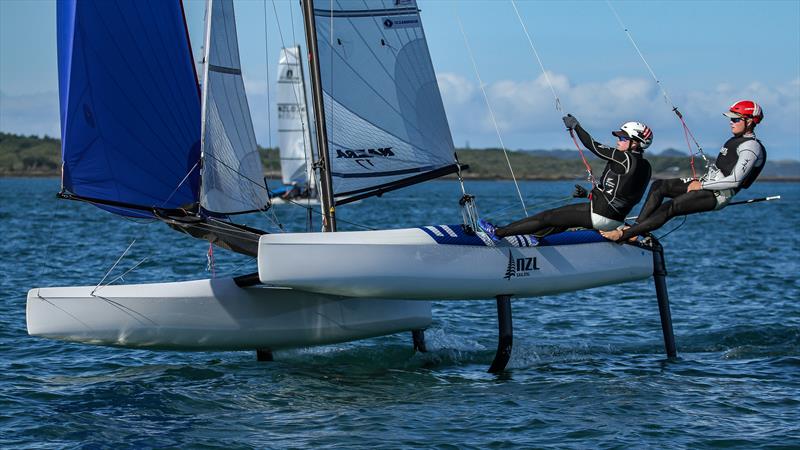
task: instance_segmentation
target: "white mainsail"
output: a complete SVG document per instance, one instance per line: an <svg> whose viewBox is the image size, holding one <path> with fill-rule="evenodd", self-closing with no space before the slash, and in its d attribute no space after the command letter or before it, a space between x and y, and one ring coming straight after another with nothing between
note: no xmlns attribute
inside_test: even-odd
<svg viewBox="0 0 800 450"><path fill-rule="evenodd" d="M242 77L233 4L232 0L209 0L206 15L207 24L205 46L203 90L202 139L203 164L200 201L202 207L210 212L230 214L264 209L269 202L263 179L263 171L259 155Z"/></svg>
<svg viewBox="0 0 800 450"><path fill-rule="evenodd" d="M312 169L313 158L306 103L305 88L299 56L301 51L299 47L283 48L280 55L278 70L277 107L278 115L278 128L282 182L286 185L298 185L313 190L315 184Z"/></svg>
<svg viewBox="0 0 800 450"><path fill-rule="evenodd" d="M338 0L334 1L317 1L314 11L319 51L318 55L324 96L325 119L334 195L338 197L367 192L433 173L441 175L455 171L453 143L416 4L413 0L374 1Z"/></svg>

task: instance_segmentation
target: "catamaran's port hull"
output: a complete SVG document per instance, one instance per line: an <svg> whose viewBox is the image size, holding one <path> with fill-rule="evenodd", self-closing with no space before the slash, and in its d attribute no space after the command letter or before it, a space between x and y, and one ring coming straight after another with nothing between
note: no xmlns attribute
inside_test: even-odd
<svg viewBox="0 0 800 450"><path fill-rule="evenodd" d="M513 238L514 246L507 241L476 245L476 237L465 235L453 226L423 228L354 232L261 235L258 254L259 277L262 282L314 292L352 297L371 297L438 300L445 299L489 299L506 294L521 297L542 296L649 278L653 273L652 252L634 245L621 245L603 240L594 232L578 232L563 239L567 244L530 246L531 241ZM461 241L472 245L459 245Z"/></svg>
<svg viewBox="0 0 800 450"><path fill-rule="evenodd" d="M283 349L336 343L425 328L431 323L431 306L430 302L376 299L355 299L263 286L239 288L231 278L181 282L133 285L115 285L99 288L92 294L94 286L38 288L29 291L27 301L27 328L30 335L92 344L139 348L206 351L213 350Z"/></svg>

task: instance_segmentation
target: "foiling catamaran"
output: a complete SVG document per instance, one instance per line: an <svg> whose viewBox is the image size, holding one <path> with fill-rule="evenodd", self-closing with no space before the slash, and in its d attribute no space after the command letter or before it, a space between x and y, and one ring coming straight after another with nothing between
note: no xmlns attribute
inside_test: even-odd
<svg viewBox="0 0 800 450"><path fill-rule="evenodd" d="M431 323L431 300L497 300L500 340L491 371L504 370L512 347L510 298L546 295L655 277L667 354L676 355L664 278L663 253L658 243L617 245L588 230L561 233L538 239L522 235L494 242L476 227L477 213L473 197L466 192L415 0L318 2L302 1L312 87L316 152L311 156L319 180L324 232L272 234L232 222L231 216L270 208L242 78L232 0L208 0L201 84L197 79L181 1L114 1L64 0L58 2L58 37L63 169L61 197L84 201L121 216L159 219L175 229L218 246L257 258L258 272L246 276L170 283L37 288L28 292L27 324L30 335L95 344L142 348L192 350L258 350L260 360L270 358L272 350L340 342L412 330L415 348L425 350L423 330ZM377 231L335 232L337 207L449 174L459 175L463 223ZM286 264L301 256L303 264Z"/></svg>

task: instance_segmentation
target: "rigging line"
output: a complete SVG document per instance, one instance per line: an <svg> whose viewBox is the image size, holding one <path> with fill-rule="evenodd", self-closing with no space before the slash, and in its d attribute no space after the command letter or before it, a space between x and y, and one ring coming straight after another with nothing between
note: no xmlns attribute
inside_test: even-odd
<svg viewBox="0 0 800 450"><path fill-rule="evenodd" d="M267 97L266 111L268 126L267 134L268 138L268 144L269 148L272 148L271 130L272 131L270 108L271 103L270 94L270 80L269 71L270 63L268 46L269 48L267 10L266 1L268 0L263 0L264 24L265 47L266 87L266 99Z"/></svg>
<svg viewBox="0 0 800 450"><path fill-rule="evenodd" d="M294 18L293 8L292 5L293 1L289 1L290 17L290 22L292 34L293 43L297 45L297 41L295 33ZM298 58L299 60L299 56L298 54Z"/></svg>
<svg viewBox="0 0 800 450"><path fill-rule="evenodd" d="M172 192L167 198L167 199L163 201L159 207L163 207L174 195L180 188L187 179L188 179L199 163L199 158L193 166L192 166L184 177L175 188Z"/></svg>
<svg viewBox="0 0 800 450"><path fill-rule="evenodd" d="M597 183L594 177L592 168L586 158L581 147L577 141L574 131L571 129L569 129L569 134L577 149L588 174L588 180L593 186L597 186ZM594 145L593 143L593 148L595 148Z"/></svg>
<svg viewBox="0 0 800 450"><path fill-rule="evenodd" d="M665 100L668 103L674 108L675 106L665 89L647 61L640 50L640 49L634 40L629 30L622 21L617 12L609 0L605 0L611 10L620 26L626 34L629 40L642 60L654 80L661 90Z"/></svg>
<svg viewBox="0 0 800 450"><path fill-rule="evenodd" d="M511 0L511 3L526 36L530 46L538 62L547 83L555 99L555 107L558 112L563 112L560 100L551 81L548 73L545 68L537 50L534 45L528 30L518 10L515 0Z"/></svg>
<svg viewBox="0 0 800 450"><path fill-rule="evenodd" d="M521 191L509 159L507 150L502 138L493 110L491 106L481 78L467 37L460 17L457 11L457 4L456 6L456 18L469 55L484 98L500 143L506 160L524 212L526 217L529 216Z"/></svg>
<svg viewBox="0 0 800 450"><path fill-rule="evenodd" d="M221 159L210 153L205 156L208 156L226 168L238 175L242 178L257 186L268 193L269 192L268 188L264 186L261 182L256 181L250 178L244 174Z"/></svg>
<svg viewBox="0 0 800 450"><path fill-rule="evenodd" d="M294 201L289 199L284 199L284 201L293 204L311 211L316 214L323 216L322 212L317 210L317 209L310 206L305 206L300 203ZM359 228L367 230L376 230L374 228L354 222L344 220L337 218L337 222L341 222L347 224L352 225Z"/></svg>
<svg viewBox="0 0 800 450"><path fill-rule="evenodd" d="M665 88L654 72L644 56L629 30L624 24L616 10L611 3L610 0L606 0L606 3L614 15L618 23L625 33L657 85L660 89L665 100L672 108L673 111L679 119L683 127L686 134L691 137L699 153L708 166L709 162L701 146L696 139L686 123L682 114L669 96ZM690 148L690 153L693 159L694 154Z"/></svg>
<svg viewBox="0 0 800 450"><path fill-rule="evenodd" d="M133 240L128 246L124 252L119 257L116 261L106 273L104 276L91 292L90 295L94 295L95 292L105 280L108 276L119 263L127 253L137 240L133 238Z"/></svg>
<svg viewBox="0 0 800 450"><path fill-rule="evenodd" d="M538 62L542 72L555 100L555 107L556 111L563 113L561 102L550 79L548 71L546 70L525 23L522 18L516 4L516 0L511 0L511 3L521 26L528 40L530 46ZM596 185L592 169L585 156L582 149L578 143L572 130L569 130L569 134L577 149L588 174L588 180L594 185Z"/></svg>
<svg viewBox="0 0 800 450"><path fill-rule="evenodd" d="M146 256L136 264L127 270L125 272L99 288L100 289L112 284L118 280L122 279L123 277L129 273L134 270L149 259L149 256Z"/></svg>
<svg viewBox="0 0 800 450"><path fill-rule="evenodd" d="M533 203L529 205L531 208L538 207L566 202L574 198L571 194L570 196L548 201ZM514 207L516 205L509 205L509 206L494 210L484 215L487 217L491 217L497 214L503 213L509 209Z"/></svg>
<svg viewBox="0 0 800 450"><path fill-rule="evenodd" d="M256 257L252 257L247 260L239 264L233 268L225 272L221 277L230 276L231 276L237 273L241 268L257 259Z"/></svg>
<svg viewBox="0 0 800 450"><path fill-rule="evenodd" d="M680 228L686 223L688 215L684 215L683 217L683 221L678 225L674 228L663 235L656 238L660 241L663 240L669 235Z"/></svg>

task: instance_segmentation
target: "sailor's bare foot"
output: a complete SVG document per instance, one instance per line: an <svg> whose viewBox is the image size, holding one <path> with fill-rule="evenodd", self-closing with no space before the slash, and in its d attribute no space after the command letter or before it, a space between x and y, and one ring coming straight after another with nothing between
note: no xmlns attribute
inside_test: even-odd
<svg viewBox="0 0 800 450"><path fill-rule="evenodd" d="M614 229L616 230L606 231L600 231L600 234L605 238L612 241L618 241L621 239L623 232L622 230L618 230Z"/></svg>

